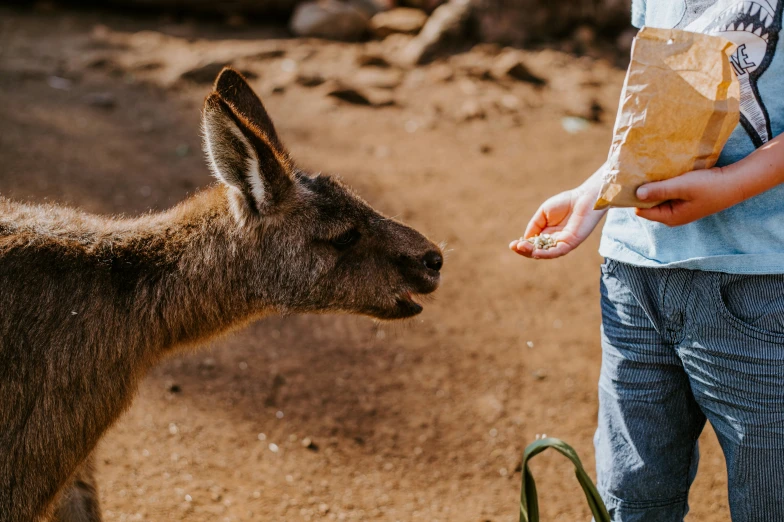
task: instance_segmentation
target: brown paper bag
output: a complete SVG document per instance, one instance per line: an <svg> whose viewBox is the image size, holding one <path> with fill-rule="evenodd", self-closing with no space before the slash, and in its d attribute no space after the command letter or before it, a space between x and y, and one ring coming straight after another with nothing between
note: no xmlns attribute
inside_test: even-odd
<svg viewBox="0 0 784 522"><path fill-rule="evenodd" d="M603 183L595 208L620 207L650 208L661 202L640 202L636 196L636 189L644 183L672 178L696 169L710 168L715 164L724 145L739 121L739 86L726 52L734 45L721 37L679 30L644 27L634 40L631 59L622 93Z"/></svg>

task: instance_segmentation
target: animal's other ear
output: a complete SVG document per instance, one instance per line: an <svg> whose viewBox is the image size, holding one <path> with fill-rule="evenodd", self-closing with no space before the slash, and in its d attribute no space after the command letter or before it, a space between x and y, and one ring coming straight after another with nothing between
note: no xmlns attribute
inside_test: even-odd
<svg viewBox="0 0 784 522"><path fill-rule="evenodd" d="M273 124L261 101L241 74L233 69L225 67L219 74L215 81L214 91L218 93L222 99L230 105L234 111L242 115L248 120L256 125L266 136L272 145L276 147L281 153L285 153L285 149L279 139Z"/></svg>
<svg viewBox="0 0 784 522"><path fill-rule="evenodd" d="M293 187L292 166L287 154L272 143L268 135L244 114L237 111L216 92L205 100L202 117L205 153L213 175L229 187L233 212L240 222L244 223L251 219L274 214Z"/></svg>

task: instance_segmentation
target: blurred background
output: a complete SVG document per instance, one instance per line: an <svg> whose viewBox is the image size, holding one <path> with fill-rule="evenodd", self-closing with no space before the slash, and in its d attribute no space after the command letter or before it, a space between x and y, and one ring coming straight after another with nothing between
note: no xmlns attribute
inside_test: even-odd
<svg viewBox="0 0 784 522"><path fill-rule="evenodd" d="M340 175L377 208L448 244L443 286L421 316L404 324L377 323L365 318L322 316L272 318L164 363L147 377L134 404L104 440L98 452L102 504L106 521L371 520L397 521L508 522L517 520L521 451L540 434L560 437L574 445L592 471L597 381L600 362L597 234L568 258L550 262L528 262L507 250L542 199L578 184L605 160L633 31L627 0L323 0L315 2L292 0L114 0L101 2L16 2L0 7L0 195L24 202L57 202L104 214L132 214L165 209L212 182L200 151L199 110L217 72L228 63L244 73L265 102L282 138L303 168ZM534 462L545 520L573 521L590 519L569 463L545 453ZM724 463L713 433L707 430L699 477L692 493L693 521L727 521Z"/></svg>

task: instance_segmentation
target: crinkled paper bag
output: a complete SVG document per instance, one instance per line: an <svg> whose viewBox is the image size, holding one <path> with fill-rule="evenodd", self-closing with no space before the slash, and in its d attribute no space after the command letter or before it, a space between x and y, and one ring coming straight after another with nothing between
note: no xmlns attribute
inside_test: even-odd
<svg viewBox="0 0 784 522"><path fill-rule="evenodd" d="M644 183L672 178L693 170L709 168L715 164L724 145L739 121L739 86L727 54L734 44L720 37L674 29L659 29L644 26L634 40L631 58L624 85L602 186L595 208L620 207L649 208L661 202L640 202L636 196L636 189Z"/></svg>

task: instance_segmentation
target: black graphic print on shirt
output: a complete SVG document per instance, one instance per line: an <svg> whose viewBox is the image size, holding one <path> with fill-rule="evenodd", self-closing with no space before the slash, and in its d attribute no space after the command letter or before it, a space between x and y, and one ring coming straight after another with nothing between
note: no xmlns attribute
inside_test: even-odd
<svg viewBox="0 0 784 522"><path fill-rule="evenodd" d="M757 148L771 139L771 129L769 116L757 86L757 81L769 66L775 52L782 23L782 10L784 0L680 0L686 4L683 16L676 28L722 36L736 44L737 48L730 58L740 84L741 123Z"/></svg>

